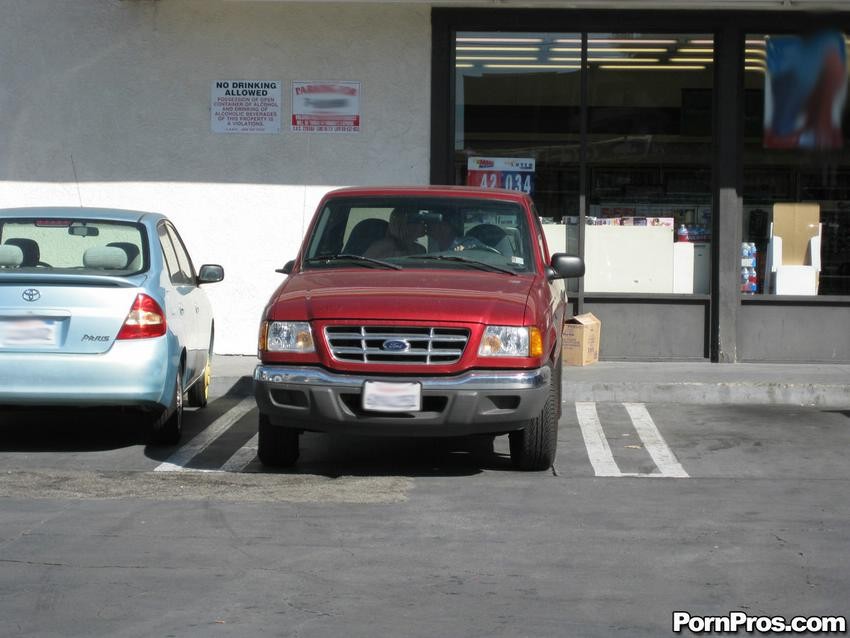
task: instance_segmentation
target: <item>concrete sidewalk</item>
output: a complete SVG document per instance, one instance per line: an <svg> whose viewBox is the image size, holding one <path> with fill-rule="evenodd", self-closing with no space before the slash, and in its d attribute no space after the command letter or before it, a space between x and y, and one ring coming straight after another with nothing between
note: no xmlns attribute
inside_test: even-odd
<svg viewBox="0 0 850 638"><path fill-rule="evenodd" d="M756 363L722 364L702 362L620 362L602 361L586 367L563 367L563 399L569 401L711 404L800 405L837 409L850 409L850 364L768 364ZM257 359L252 356L215 355L213 364L214 384L231 385L235 379L252 375Z"/></svg>
<svg viewBox="0 0 850 638"><path fill-rule="evenodd" d="M850 364L775 364L753 363L726 364L702 362L612 362L604 361L585 367L565 367L563 372L564 386L564 399L568 401L597 401L711 404L808 405L829 408L850 409Z"/></svg>

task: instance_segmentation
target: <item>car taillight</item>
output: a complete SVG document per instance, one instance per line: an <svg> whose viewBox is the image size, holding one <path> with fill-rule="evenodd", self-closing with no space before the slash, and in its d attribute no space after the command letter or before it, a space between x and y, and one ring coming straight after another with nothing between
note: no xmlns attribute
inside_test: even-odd
<svg viewBox="0 0 850 638"><path fill-rule="evenodd" d="M117 340L159 337L166 333L166 321L164 313L158 303L146 294L138 294L119 333L116 338Z"/></svg>

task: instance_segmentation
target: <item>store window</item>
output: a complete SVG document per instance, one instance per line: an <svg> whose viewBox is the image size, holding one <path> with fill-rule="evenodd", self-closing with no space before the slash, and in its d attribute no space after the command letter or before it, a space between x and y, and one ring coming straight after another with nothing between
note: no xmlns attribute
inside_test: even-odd
<svg viewBox="0 0 850 638"><path fill-rule="evenodd" d="M534 198L551 252L564 251L578 254L583 248L587 267L583 288L590 293L709 294L711 223L713 41L710 35L691 34L513 33L458 32L455 41L455 183L479 186L499 186L528 191ZM587 194L585 246L579 247L580 194ZM586 55L586 136L582 140L582 55ZM587 180L581 185L582 167Z"/></svg>
<svg viewBox="0 0 850 638"><path fill-rule="evenodd" d="M836 30L804 35L747 35L745 70L745 137L741 285L742 293L800 296L850 295L850 116L846 103L848 78L847 39Z"/></svg>
<svg viewBox="0 0 850 638"><path fill-rule="evenodd" d="M708 294L710 278L712 133L713 41L711 35L687 34L594 34L588 34L588 206L585 239L586 274L584 284L587 292L674 294Z"/></svg>
<svg viewBox="0 0 850 638"><path fill-rule="evenodd" d="M550 252L579 253L577 225L579 204L581 59L581 35L568 33L514 33L458 32L455 43L455 183L489 187L504 187L529 193L533 198L542 221ZM577 286L577 280L571 280L568 285Z"/></svg>

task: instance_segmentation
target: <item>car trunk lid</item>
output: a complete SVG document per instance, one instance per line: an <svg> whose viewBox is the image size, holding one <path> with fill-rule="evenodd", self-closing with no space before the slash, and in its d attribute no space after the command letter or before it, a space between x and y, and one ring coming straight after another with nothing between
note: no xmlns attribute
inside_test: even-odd
<svg viewBox="0 0 850 638"><path fill-rule="evenodd" d="M3 273L0 277L0 351L27 352L54 352L66 354L99 354L110 349L130 310L146 276L118 277L51 273L47 274Z"/></svg>

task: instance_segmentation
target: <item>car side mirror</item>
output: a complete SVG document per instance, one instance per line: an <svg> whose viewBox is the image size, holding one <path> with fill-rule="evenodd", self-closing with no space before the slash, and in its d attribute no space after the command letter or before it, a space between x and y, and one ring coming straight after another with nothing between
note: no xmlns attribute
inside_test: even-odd
<svg viewBox="0 0 850 638"><path fill-rule="evenodd" d="M568 278L575 278L582 277L585 273L585 265L583 259L580 257L563 253L555 253L551 259L550 266L547 270L547 275L550 280Z"/></svg>
<svg viewBox="0 0 850 638"><path fill-rule="evenodd" d="M200 267L197 279L198 284L203 284L221 282L224 278L224 270L221 265L213 264L205 264Z"/></svg>
<svg viewBox="0 0 850 638"><path fill-rule="evenodd" d="M291 261L286 262L283 267L275 270L276 272L287 275L291 274L293 270L295 262L294 260L289 260Z"/></svg>

